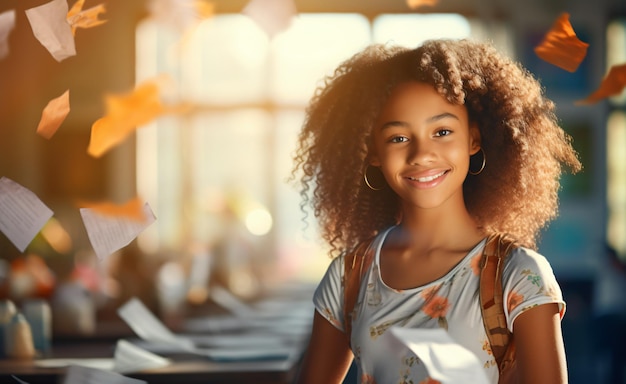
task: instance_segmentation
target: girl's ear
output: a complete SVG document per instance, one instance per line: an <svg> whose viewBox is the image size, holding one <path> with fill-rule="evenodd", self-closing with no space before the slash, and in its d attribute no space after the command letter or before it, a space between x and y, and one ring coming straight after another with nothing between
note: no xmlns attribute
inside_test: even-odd
<svg viewBox="0 0 626 384"><path fill-rule="evenodd" d="M368 156L369 160L368 161L369 165L377 167L381 167L381 163L377 155L373 154L371 154Z"/></svg>
<svg viewBox="0 0 626 384"><path fill-rule="evenodd" d="M470 155L473 155L478 152L481 148L481 137L480 130L475 122L471 122L473 123L470 123L469 131L470 137Z"/></svg>

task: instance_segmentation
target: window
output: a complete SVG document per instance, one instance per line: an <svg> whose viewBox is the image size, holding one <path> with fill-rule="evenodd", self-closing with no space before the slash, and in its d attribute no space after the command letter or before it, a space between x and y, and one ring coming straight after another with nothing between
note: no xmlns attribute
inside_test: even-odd
<svg viewBox="0 0 626 384"><path fill-rule="evenodd" d="M607 126L606 146L607 150L607 199L608 219L607 226L607 242L614 248L622 258L626 258L626 153L623 149L626 145L626 91L609 99L610 111ZM610 23L607 29L607 69L614 65L626 63L626 19L617 19Z"/></svg>
<svg viewBox="0 0 626 384"><path fill-rule="evenodd" d="M359 14L300 14L289 29L270 40L247 16L236 14L218 15L203 22L187 40L150 20L143 21L137 28L137 81L166 73L173 79L181 98L195 103L193 112L184 116L163 118L137 132L137 180L139 194L150 202L159 220L138 239L144 250L182 249L199 244L210 246L227 234L228 217L236 217L251 246L263 250L265 261L273 265L274 278L319 279L329 260L318 237L312 215L304 224L298 191L285 182L292 167L291 157L304 116L304 110L319 81L342 61L372 42L417 46L425 39L437 37L500 36L504 27L492 22L487 26L456 14L385 14L370 20ZM505 37L496 44L511 53L510 42ZM497 34L490 33L495 24L499 29Z"/></svg>

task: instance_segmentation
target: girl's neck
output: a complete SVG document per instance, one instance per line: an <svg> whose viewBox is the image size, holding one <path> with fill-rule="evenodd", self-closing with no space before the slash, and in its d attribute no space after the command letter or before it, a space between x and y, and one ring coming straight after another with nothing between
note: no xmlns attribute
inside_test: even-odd
<svg viewBox="0 0 626 384"><path fill-rule="evenodd" d="M403 216L394 236L395 240L407 247L431 248L452 248L473 246L484 236L483 232L464 206L453 209L441 207L432 209L403 209Z"/></svg>

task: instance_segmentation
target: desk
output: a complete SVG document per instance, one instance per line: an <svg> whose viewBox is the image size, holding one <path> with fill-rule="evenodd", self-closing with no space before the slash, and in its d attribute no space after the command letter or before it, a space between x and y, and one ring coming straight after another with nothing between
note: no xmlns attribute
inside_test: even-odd
<svg viewBox="0 0 626 384"><path fill-rule="evenodd" d="M173 362L165 367L124 374L126 376L146 381L151 384L179 384L196 383L211 384L232 383L283 384L292 383L296 376L300 359L308 341L308 334L313 315L313 308L308 296L306 300L289 301L284 299L264 302L264 307L271 308L271 316L259 309L259 316L237 318L231 315L226 315L190 318L180 330L186 335L199 335L205 340L218 339L226 335L235 335L240 338L238 345L250 345L246 342L256 340L259 349L257 336L261 335L267 340L286 340L285 345L288 352L282 356L256 360L252 359L240 361L217 361L201 356L187 354L183 355L170 355L158 354L168 358ZM104 338L87 338L72 340L54 340L48 359L70 359L113 358L118 338L131 339L135 335L114 338L109 335ZM12 375L31 384L43 384L62 383L67 367L41 367L37 360L0 359L0 383L18 383L11 377Z"/></svg>
<svg viewBox="0 0 626 384"><path fill-rule="evenodd" d="M281 360L235 362L214 362L207 359L197 358L172 358L174 363L166 367L129 374L125 376L143 380L151 384L194 383L214 384L233 383L283 384L292 383L296 374L301 350L294 348L294 354L287 359ZM24 360L2 359L0 363L0 383L18 383L10 375L14 375L30 384L43 384L62 383L66 368L43 368L36 366L35 360ZM94 358L99 357L110 357L114 343L78 343L74 345L55 346L51 358L74 358L78 356Z"/></svg>

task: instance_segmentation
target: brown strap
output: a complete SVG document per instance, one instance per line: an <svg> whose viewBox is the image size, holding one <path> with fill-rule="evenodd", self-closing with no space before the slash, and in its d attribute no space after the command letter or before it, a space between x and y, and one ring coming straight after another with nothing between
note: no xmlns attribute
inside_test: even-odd
<svg viewBox="0 0 626 384"><path fill-rule="evenodd" d="M360 289L360 284L365 271L367 271L372 262L373 258L375 252L371 246L373 240L368 240L361 243L351 252L346 253L344 257L344 275L343 279L344 291L344 303L343 310L345 332L349 346L350 345L353 315L357 299ZM356 267L358 263L358 270Z"/></svg>
<svg viewBox="0 0 626 384"><path fill-rule="evenodd" d="M503 234L495 234L488 237L481 260L480 291L481 310L485 328L492 352L501 372L515 360L515 350L512 335L508 330L504 310L504 302L502 282L502 273L504 266L504 260L511 250L517 246L514 240Z"/></svg>

